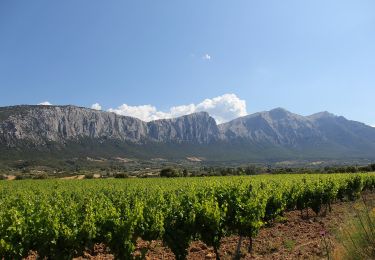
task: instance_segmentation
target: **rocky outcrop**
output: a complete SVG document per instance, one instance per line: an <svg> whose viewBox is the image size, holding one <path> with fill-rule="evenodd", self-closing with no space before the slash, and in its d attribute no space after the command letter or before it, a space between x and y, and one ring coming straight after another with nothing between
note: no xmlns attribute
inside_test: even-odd
<svg viewBox="0 0 375 260"><path fill-rule="evenodd" d="M334 115L327 112L323 112L308 116L301 116L280 108L269 111L261 112L235 119L219 126L220 130L227 141L232 142L236 140L248 141L254 144L269 144L286 148L310 149L332 148L354 154L365 153L372 153L375 149L375 128L371 127L359 122L348 120L343 117Z"/></svg>
<svg viewBox="0 0 375 260"><path fill-rule="evenodd" d="M117 115L113 113L72 106L14 106L0 109L0 142L10 147L15 146L23 141L30 143L37 146L42 146L52 142L62 144L68 141L73 141L82 138L116 140L138 144L149 142L159 142L163 143L170 142L180 143L184 142L197 143L208 143L218 139L219 133L217 126L214 119L204 112L189 115L174 119L152 121L147 123L135 118Z"/></svg>
<svg viewBox="0 0 375 260"><path fill-rule="evenodd" d="M118 115L113 113L72 106L15 106L0 108L0 149L16 148L21 151L25 147L46 147L50 150L56 145L60 150L73 144L75 151L79 151L80 156L88 150L95 155L95 151L89 149L98 149L103 155L105 146L113 154L124 153L139 156L149 152L154 156L158 156L164 151L164 156L196 156L230 158L248 158L255 157L280 158L305 157L313 158L350 157L375 158L375 128L366 125L324 112L305 117L279 108L269 111L261 112L235 119L227 123L217 125L214 119L205 112L196 113L176 118L145 122L132 117Z"/></svg>
<svg viewBox="0 0 375 260"><path fill-rule="evenodd" d="M323 133L315 127L314 122L308 118L295 114L289 112L281 108L279 108L269 111L261 112L239 118L224 124L220 125L220 129L227 140L233 140L238 139L247 140L256 143L266 143L275 145L296 147L298 146L317 143L325 140Z"/></svg>
<svg viewBox="0 0 375 260"><path fill-rule="evenodd" d="M204 112L200 112L177 118L162 120L151 121L147 124L148 128L148 135L149 139L153 141L167 143L171 142L182 143L191 143L206 144L214 142L220 140L220 133L215 121L208 113Z"/></svg>

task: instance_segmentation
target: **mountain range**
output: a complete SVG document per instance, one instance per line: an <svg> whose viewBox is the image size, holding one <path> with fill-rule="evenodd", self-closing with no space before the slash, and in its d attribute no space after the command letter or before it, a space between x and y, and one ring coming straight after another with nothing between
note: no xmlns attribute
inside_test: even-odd
<svg viewBox="0 0 375 260"><path fill-rule="evenodd" d="M116 156L147 159L156 158L181 159L188 157L194 157L210 161L257 161L302 160L357 159L375 159L375 128L367 125L325 112L304 116L298 115L281 108L252 114L219 125L206 111L171 119L165 119L146 122L133 117L118 115L114 113L73 106L39 106L21 105L23 106L0 107L0 159L26 159L43 157L66 158L81 156L111 157Z"/></svg>

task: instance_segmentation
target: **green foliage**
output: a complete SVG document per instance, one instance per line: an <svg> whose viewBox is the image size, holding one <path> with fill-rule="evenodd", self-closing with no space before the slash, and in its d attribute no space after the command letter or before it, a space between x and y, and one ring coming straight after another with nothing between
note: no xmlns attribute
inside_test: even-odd
<svg viewBox="0 0 375 260"><path fill-rule="evenodd" d="M360 192L361 192L363 188L363 181L361 177L359 176L353 176L348 180L346 190L346 194L350 200L354 200L360 197Z"/></svg>
<svg viewBox="0 0 375 260"><path fill-rule="evenodd" d="M121 173L117 173L113 176L116 178L129 178L129 175L127 173L123 172Z"/></svg>
<svg viewBox="0 0 375 260"><path fill-rule="evenodd" d="M195 226L196 232L201 240L208 245L213 247L216 254L218 257L218 251L220 244L221 238L225 235L226 231L225 227L225 223L227 211L227 205L229 202L224 203L220 206L215 196L211 192L211 196L202 196L203 194L197 196L202 198L196 204L196 217Z"/></svg>
<svg viewBox="0 0 375 260"><path fill-rule="evenodd" d="M294 248L296 244L296 242L297 241L293 240L287 239L289 240L284 241L284 246L290 251L292 251Z"/></svg>
<svg viewBox="0 0 375 260"><path fill-rule="evenodd" d="M37 174L33 176L32 175L32 179L41 179L39 180L44 179L48 179L49 177L47 173L40 173L38 174Z"/></svg>
<svg viewBox="0 0 375 260"><path fill-rule="evenodd" d="M270 195L267 200L266 204L265 213L265 219L268 221L275 219L278 216L285 210L287 201L284 197L283 194L283 190L281 189L275 189Z"/></svg>
<svg viewBox="0 0 375 260"><path fill-rule="evenodd" d="M194 237L194 227L196 216L194 205L196 202L196 197L191 193L183 194L182 192L180 195L180 201L173 199L172 210L169 211L166 217L165 224L164 228L165 228L163 239L173 252L178 260L181 259L185 259L187 255L187 250L191 241Z"/></svg>
<svg viewBox="0 0 375 260"><path fill-rule="evenodd" d="M180 177L180 176L179 172L175 169L170 167L166 168L165 168L160 171L160 177Z"/></svg>
<svg viewBox="0 0 375 260"><path fill-rule="evenodd" d="M60 180L52 179L37 181L33 180L7 181L0 181L0 258L11 259L18 259L26 256L30 250L37 251L41 258L66 259L81 255L86 248L91 248L96 243L105 243L115 255L117 259L132 259L136 241L139 237L148 240L161 240L171 248L177 259L186 259L187 249L191 241L200 239L218 251L222 237L233 234L253 238L264 224L279 219L286 209L298 209L305 210L310 206L317 215L336 199L354 199L363 190L371 190L375 188L375 174L369 174L289 175L269 175L201 178L115 179L87 180Z"/></svg>
<svg viewBox="0 0 375 260"><path fill-rule="evenodd" d="M87 173L85 174L84 175L84 179L93 179L94 178L94 174L92 173Z"/></svg>

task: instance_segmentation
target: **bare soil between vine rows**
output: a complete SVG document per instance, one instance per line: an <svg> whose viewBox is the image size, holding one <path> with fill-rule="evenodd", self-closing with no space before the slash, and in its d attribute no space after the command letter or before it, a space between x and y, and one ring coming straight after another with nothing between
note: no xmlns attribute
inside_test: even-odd
<svg viewBox="0 0 375 260"><path fill-rule="evenodd" d="M243 238L240 251L241 259L327 259L328 250L331 259L341 259L340 242L335 239L335 232L350 219L355 217L356 211L354 210L363 204L362 200L358 200L354 202L338 202L333 205L331 212L327 212L326 216L317 216L309 209L309 218L304 211L304 217L301 217L301 211L294 211L286 212L281 220L274 224L261 229L257 237L253 240L254 244L252 253L248 253L249 239ZM170 260L175 259L174 255L170 249L162 245L162 241L144 241L139 239L137 243L137 248L134 255L140 257L143 251L147 251L145 258L149 260L158 259ZM188 259L192 260L205 259L215 259L215 254L212 247L209 247L200 241L193 241L188 250ZM236 253L239 237L237 236L223 237L219 252L221 260L233 259ZM110 260L115 259L106 246L102 244L98 244L91 250L86 251L83 256L75 258L75 260L82 260L86 259L99 260ZM375 207L375 193L365 193L364 196L368 204L373 208ZM37 258L37 254L33 251L26 260L33 260Z"/></svg>

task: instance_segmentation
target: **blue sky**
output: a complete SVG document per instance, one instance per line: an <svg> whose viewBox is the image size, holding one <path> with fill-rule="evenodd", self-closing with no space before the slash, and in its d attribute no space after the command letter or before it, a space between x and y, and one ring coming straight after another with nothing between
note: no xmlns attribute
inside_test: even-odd
<svg viewBox="0 0 375 260"><path fill-rule="evenodd" d="M241 0L236 1L204 0L177 1L77 0L52 1L48 0L2 0L0 6L0 106L20 104L36 104L45 101L55 104L72 104L89 107L96 102L105 110L123 111L125 103L126 111L143 110L151 107L133 108L140 105L151 105L155 115L162 113L171 114L171 107L178 106L179 112L182 105L192 105L185 111L205 107L201 102L206 99L214 106L219 103L221 113L227 108L235 107L238 115L243 114L243 102L248 113L280 107L305 115L325 110L370 124L375 124L375 0L349 0L263 1Z"/></svg>

